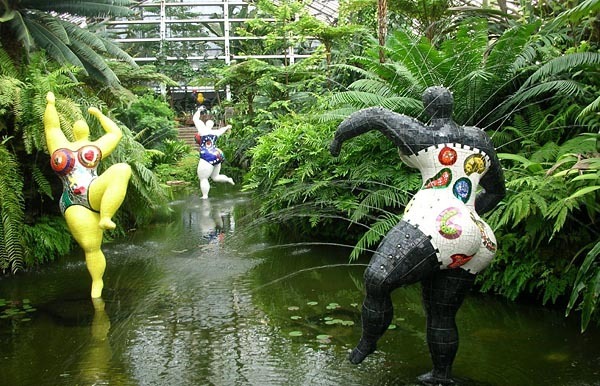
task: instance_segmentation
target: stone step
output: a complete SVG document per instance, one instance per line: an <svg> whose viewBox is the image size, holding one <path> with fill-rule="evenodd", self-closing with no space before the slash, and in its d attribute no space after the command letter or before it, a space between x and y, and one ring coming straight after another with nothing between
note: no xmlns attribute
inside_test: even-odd
<svg viewBox="0 0 600 386"><path fill-rule="evenodd" d="M195 141L194 136L197 132L197 129L193 126L183 126L177 128L178 132L177 138L183 141L187 144L193 147L196 147L197 145Z"/></svg>

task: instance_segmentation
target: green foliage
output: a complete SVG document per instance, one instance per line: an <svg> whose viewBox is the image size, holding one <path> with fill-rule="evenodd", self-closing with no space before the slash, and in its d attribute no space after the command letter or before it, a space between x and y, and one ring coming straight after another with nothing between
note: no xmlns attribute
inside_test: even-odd
<svg viewBox="0 0 600 386"><path fill-rule="evenodd" d="M198 183L197 172L196 172L198 164L198 152L188 152L177 160L175 163L165 163L157 165L154 169L158 179L164 184L169 181L184 181L194 185L195 187Z"/></svg>
<svg viewBox="0 0 600 386"><path fill-rule="evenodd" d="M53 261L70 252L74 245L74 241L63 217L59 216L44 216L35 220L35 224L24 226L24 238L29 251L27 265L32 266L35 264L40 264Z"/></svg>
<svg viewBox="0 0 600 386"><path fill-rule="evenodd" d="M600 295L600 265L598 262L600 255L600 242L597 242L591 249L585 258L578 272L567 308L566 314L568 315L575 306L580 297L582 298L579 306L582 312L581 331L585 331L593 316L597 311Z"/></svg>
<svg viewBox="0 0 600 386"><path fill-rule="evenodd" d="M158 97L152 93L146 93L128 106L125 106L115 113L120 121L128 127L135 135L137 141L147 148L157 148L167 140L175 140L177 133L175 126L175 114L170 108L167 102Z"/></svg>
<svg viewBox="0 0 600 386"><path fill-rule="evenodd" d="M2 165L0 172L0 244L0 270L4 272L8 270L13 273L23 268L24 251L23 228L23 218L24 200L22 195L23 181L16 158L6 147L4 143L0 143L0 165Z"/></svg>
<svg viewBox="0 0 600 386"><path fill-rule="evenodd" d="M183 141L176 139L177 140L166 139L160 144L158 151L151 153L151 158L154 165L167 164L173 165L177 163L181 159L190 153L192 150L191 146Z"/></svg>
<svg viewBox="0 0 600 386"><path fill-rule="evenodd" d="M395 111L423 119L421 99L422 92L429 86L444 85L453 92L455 102L454 117L460 124L497 127L498 118L491 112L504 98L516 76L511 62L523 49L536 25L522 25L506 31L492 46L489 42L487 21L474 19L463 23L449 39L442 43L438 49L428 39L400 30L391 32L384 47L386 60L383 64L379 59L379 46L375 40L371 40L371 46L363 56L352 58L353 65L334 65L344 71L352 71L362 77L348 86L348 91L333 94L330 101L333 110L324 114L323 120L338 119L349 111L372 106L383 106Z"/></svg>
<svg viewBox="0 0 600 386"><path fill-rule="evenodd" d="M270 223L283 232L322 239L355 240L368 229L352 256L357 255L380 239L394 212L399 213L408 200L407 191L415 189L419 184L419 178L399 164L391 164L387 160L394 155L395 149L381 137L356 138L339 159L334 160L329 153L328 144L335 127L330 124L314 123L312 111L305 114L290 114L277 119L271 132L260 137L257 144L252 150L252 163L244 188L254 190L261 199L261 209L264 215L268 215Z"/></svg>
<svg viewBox="0 0 600 386"><path fill-rule="evenodd" d="M493 291L512 299L528 294L539 295L543 303L556 301L572 293L567 312L571 311L581 295L582 329L586 328L597 305L597 283L598 265L592 263L597 260L598 253L590 247L599 242L596 224L600 207L598 203L600 184L600 165L596 148L597 134L585 134L567 141L561 145L546 143L527 157L514 154L498 154L505 166L508 196L489 218L490 224L498 230L500 250L491 267L482 273L479 280L483 291ZM578 273L569 268L578 261L581 251L590 250ZM570 153L576 149L577 153Z"/></svg>
<svg viewBox="0 0 600 386"><path fill-rule="evenodd" d="M102 162L100 173L112 164L122 162L129 164L132 169L132 173L126 197L118 213L119 221L114 221L121 225L136 227L150 222L155 215L157 210L163 210L168 198L165 188L151 169L147 150L135 138L128 128L121 126L123 133L123 137L115 151L110 155L110 162Z"/></svg>

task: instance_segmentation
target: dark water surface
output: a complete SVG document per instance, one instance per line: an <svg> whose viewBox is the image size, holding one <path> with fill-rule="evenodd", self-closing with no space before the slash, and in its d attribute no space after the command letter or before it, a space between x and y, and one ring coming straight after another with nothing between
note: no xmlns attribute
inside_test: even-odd
<svg viewBox="0 0 600 386"><path fill-rule="evenodd" d="M431 368L424 338L424 321L418 285L394 292L395 316L392 327L380 341L379 350L356 367L345 359L360 335L360 310L363 265L346 266L349 248L313 244L277 245L260 238L248 195L227 191L204 201L195 196L171 204L182 217L171 224L163 224L133 233L128 239L103 245L108 262L102 303L93 304L89 297L90 279L80 252L38 271L0 281L0 385L303 385L415 385L415 377ZM565 320L563 312L513 304L499 299L472 294L459 311L461 343L454 371L460 385L600 385L600 332L594 327L580 335L578 315Z"/></svg>

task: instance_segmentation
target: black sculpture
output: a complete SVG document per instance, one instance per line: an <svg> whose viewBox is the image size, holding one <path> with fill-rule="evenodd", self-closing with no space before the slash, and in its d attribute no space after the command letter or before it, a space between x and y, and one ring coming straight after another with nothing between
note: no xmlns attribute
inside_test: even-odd
<svg viewBox="0 0 600 386"><path fill-rule="evenodd" d="M491 229L479 216L495 207L505 195L503 173L492 142L483 130L475 127L458 126L452 119L453 96L445 87L429 87L423 94L424 109L431 117L429 124L424 124L415 119L378 107L363 109L351 115L339 125L330 148L332 154L337 157L344 141L374 129L379 130L398 147L401 161L420 170L424 183L407 206L403 218L384 238L374 254L364 275L366 294L362 307L362 336L357 346L349 355L349 360L356 365L376 350L376 343L388 328L393 316L391 292L399 287L417 282L422 283L422 298L427 320L427 341L433 364L433 370L420 376L419 380L426 384L452 384L451 369L458 347L458 333L455 317L478 272L488 266L496 251L495 238Z"/></svg>

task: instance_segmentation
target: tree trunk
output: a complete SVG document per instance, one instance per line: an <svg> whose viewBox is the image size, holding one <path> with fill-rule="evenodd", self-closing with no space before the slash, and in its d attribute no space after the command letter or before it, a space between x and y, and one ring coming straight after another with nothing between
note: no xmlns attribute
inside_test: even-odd
<svg viewBox="0 0 600 386"><path fill-rule="evenodd" d="M380 63L385 63L385 56L383 48L385 46L385 42L387 33L387 0L378 0L377 18L378 22L378 31L379 53L379 57Z"/></svg>

